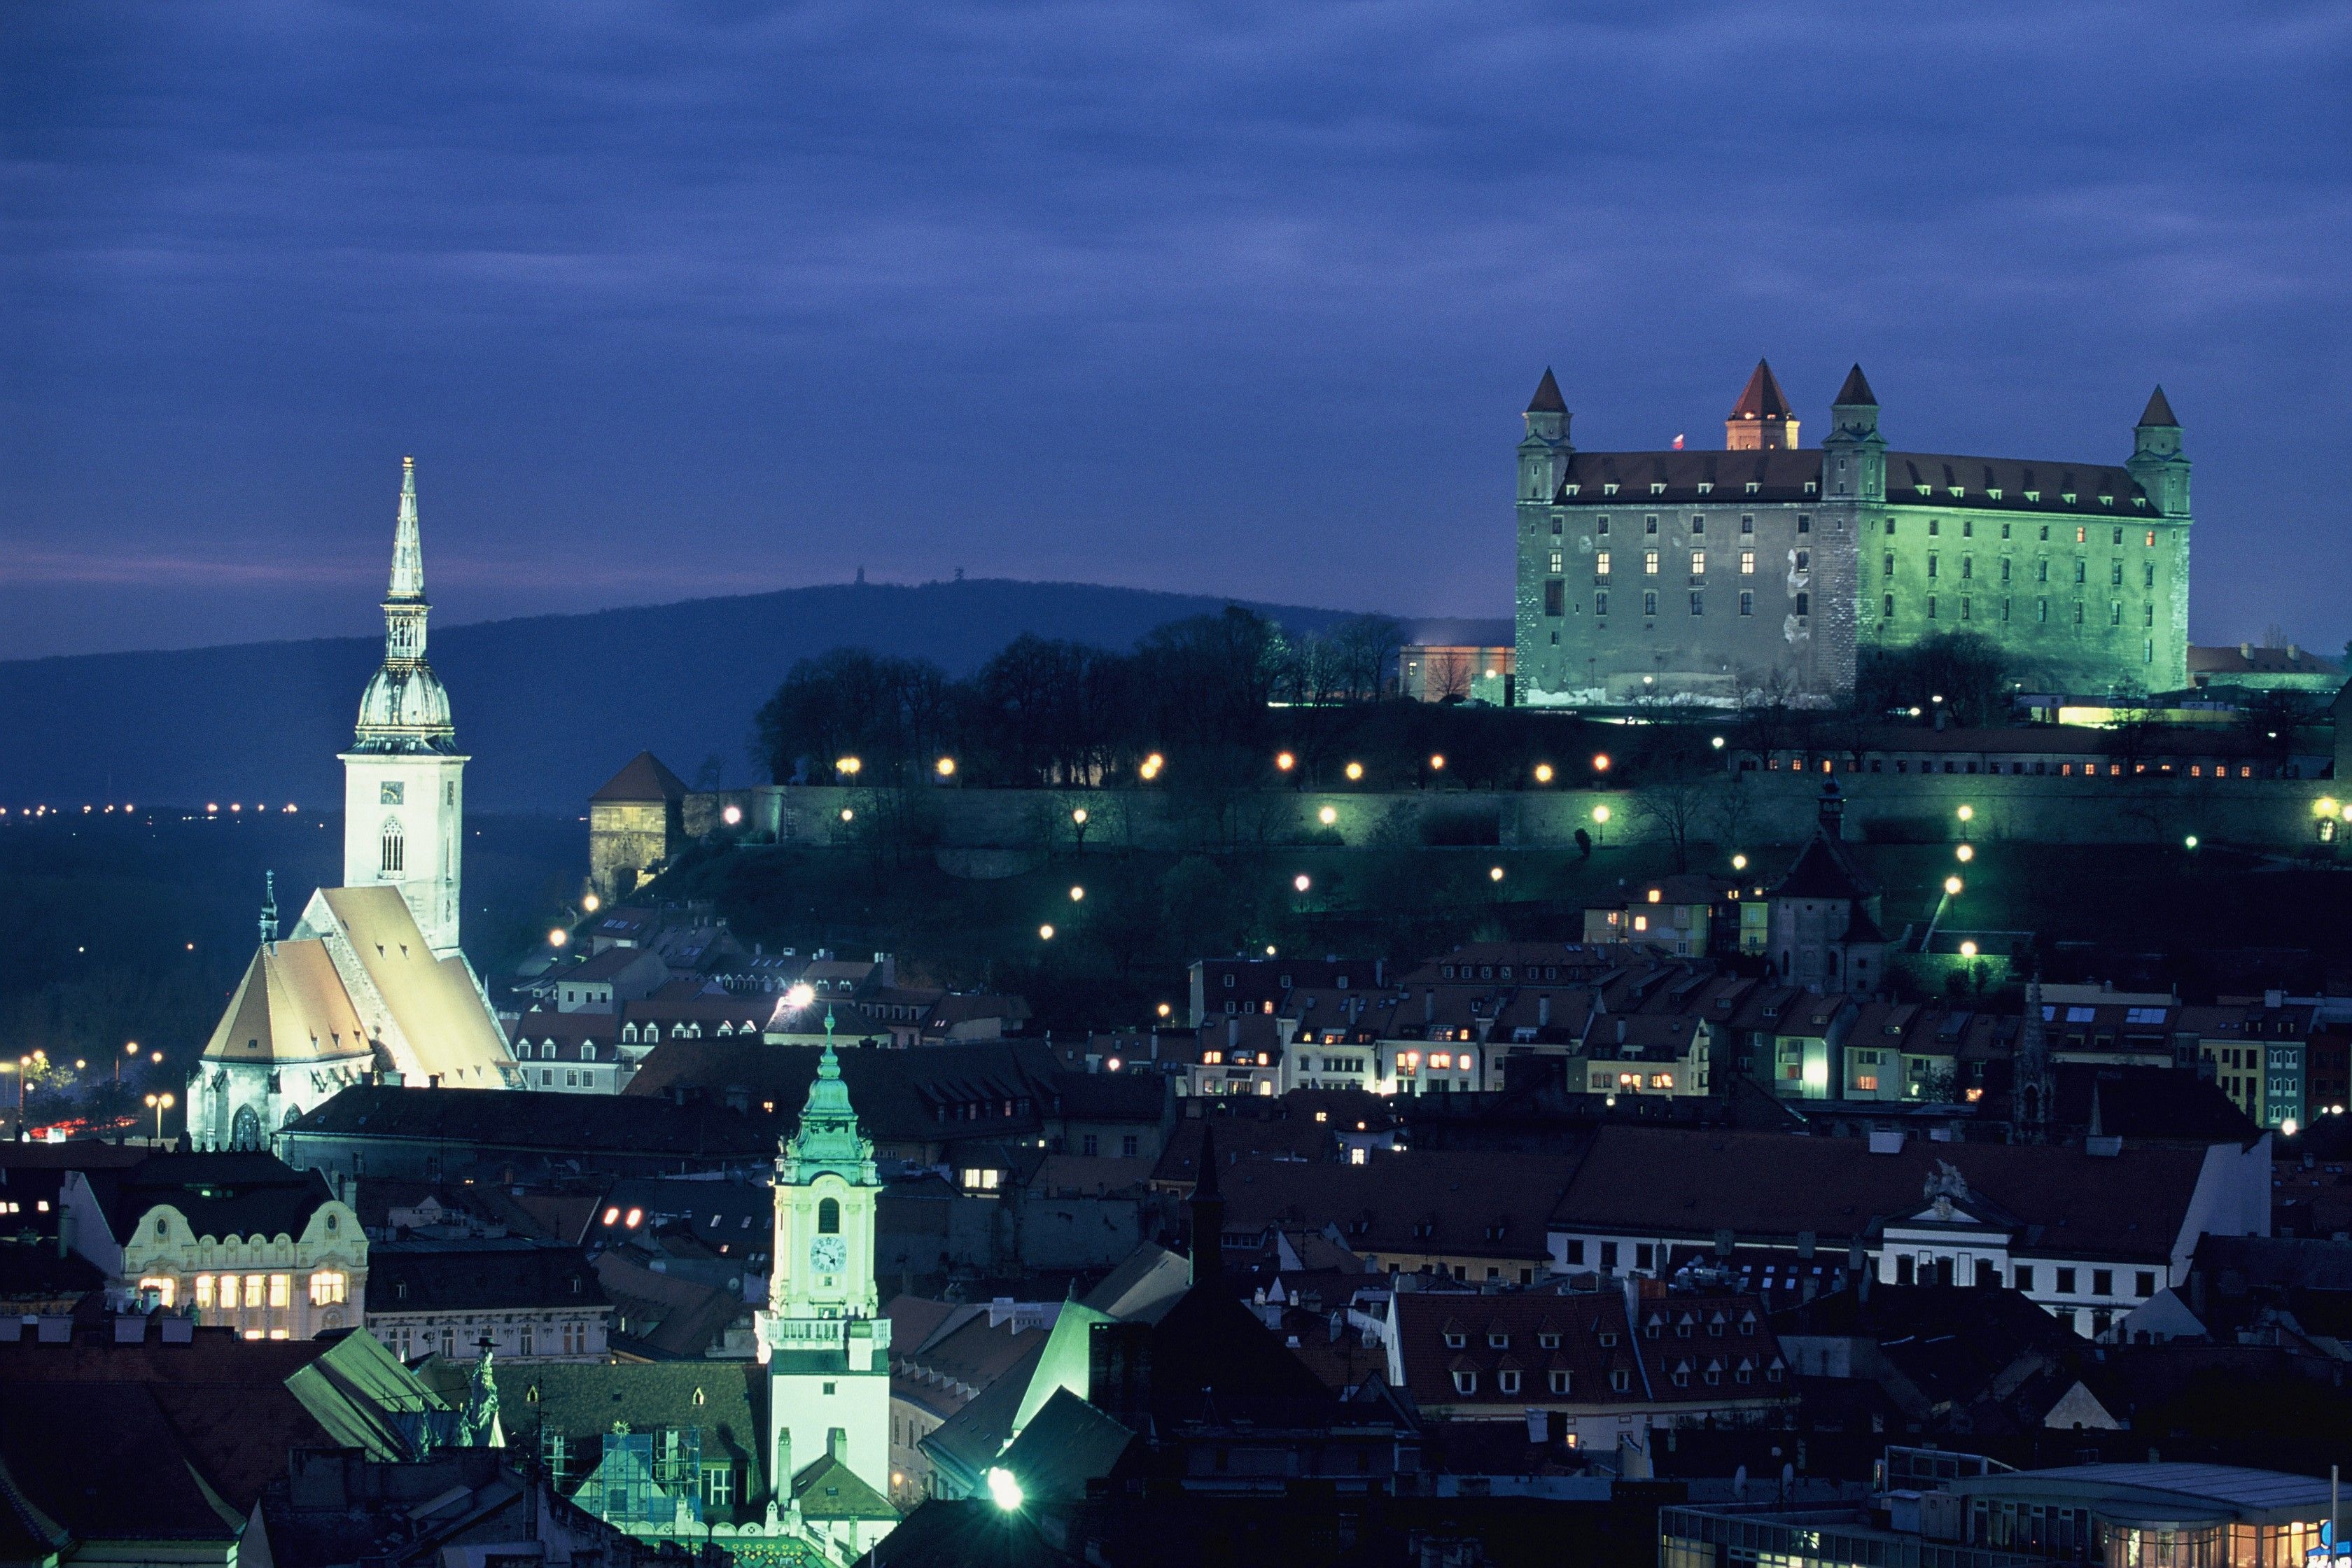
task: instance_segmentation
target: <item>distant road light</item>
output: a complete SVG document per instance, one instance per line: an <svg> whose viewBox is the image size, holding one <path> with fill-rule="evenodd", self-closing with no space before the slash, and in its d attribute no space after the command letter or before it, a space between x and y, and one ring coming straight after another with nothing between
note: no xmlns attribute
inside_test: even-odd
<svg viewBox="0 0 2352 1568"><path fill-rule="evenodd" d="M1275 760L1275 763L1278 771L1286 773L1293 770L1296 764L1296 759L1293 753L1287 751L1278 752Z"/></svg>
<svg viewBox="0 0 2352 1568"><path fill-rule="evenodd" d="M1363 765L1359 762L1351 761L1345 766L1345 775L1350 782L1359 781L1363 777L1364 772Z"/></svg>
<svg viewBox="0 0 2352 1568"><path fill-rule="evenodd" d="M851 808L844 807L839 811L839 819L845 824L853 821L855 813Z"/></svg>
<svg viewBox="0 0 2352 1568"><path fill-rule="evenodd" d="M1499 866L1490 868L1489 876L1491 880L1496 882L1503 880L1505 877L1505 868Z"/></svg>
<svg viewBox="0 0 2352 1568"><path fill-rule="evenodd" d="M1445 765L1445 757L1441 753L1433 753L1429 760L1429 766L1433 771L1442 771Z"/></svg>
<svg viewBox="0 0 2352 1568"><path fill-rule="evenodd" d="M941 778L950 777L956 773L957 764L952 757L941 756L935 763L935 773Z"/></svg>
<svg viewBox="0 0 2352 1568"><path fill-rule="evenodd" d="M1606 773L1612 765L1612 759L1605 753L1597 753L1592 760L1592 769L1597 773Z"/></svg>
<svg viewBox="0 0 2352 1568"><path fill-rule="evenodd" d="M590 913L596 912L601 907L601 898L596 894L592 892L585 895L582 900L583 911Z"/></svg>
<svg viewBox="0 0 2352 1568"><path fill-rule="evenodd" d="M1330 826L1336 823L1337 814L1335 806L1324 805L1318 813L1318 821L1325 826Z"/></svg>
<svg viewBox="0 0 2352 1568"><path fill-rule="evenodd" d="M1534 771L1534 777L1538 784L1549 784L1554 776L1554 768L1548 763L1538 764Z"/></svg>
<svg viewBox="0 0 2352 1568"><path fill-rule="evenodd" d="M1593 820L1598 823L1604 824L1610 820L1612 814L1610 809L1606 805L1594 807L1592 814Z"/></svg>
<svg viewBox="0 0 2352 1568"><path fill-rule="evenodd" d="M561 948L568 942L568 933L561 928L553 928L549 931L548 940L551 946Z"/></svg>
<svg viewBox="0 0 2352 1568"><path fill-rule="evenodd" d="M1947 878L1944 886L1944 891L1948 896L1957 896L1963 890L1963 883L1958 876Z"/></svg>
<svg viewBox="0 0 2352 1568"><path fill-rule="evenodd" d="M814 986L804 982L790 986L782 997L786 1006L794 1011L804 1009L814 1002L815 995Z"/></svg>
<svg viewBox="0 0 2352 1568"><path fill-rule="evenodd" d="M1731 862L1732 868L1736 870L1744 870L1748 864L1748 858L1743 854L1735 854L1732 858Z"/></svg>
<svg viewBox="0 0 2352 1568"><path fill-rule="evenodd" d="M1171 1007L1170 1004L1163 1002L1158 1005L1157 1013L1160 1017L1166 1018L1171 1015Z"/></svg>
<svg viewBox="0 0 2352 1568"><path fill-rule="evenodd" d="M1293 885L1296 891L1302 894L1307 892L1311 886L1311 879L1308 875L1302 873L1296 876L1293 879Z"/></svg>
<svg viewBox="0 0 2352 1568"><path fill-rule="evenodd" d="M1726 738L1719 734L1711 738L1710 745L1717 750L1722 750L1726 745Z"/></svg>
<svg viewBox="0 0 2352 1568"><path fill-rule="evenodd" d="M1963 805L1958 808L1956 815L1958 820L1964 823L1973 820L1974 813L1972 805Z"/></svg>
<svg viewBox="0 0 2352 1568"><path fill-rule="evenodd" d="M855 777L862 769L862 760L855 755L846 755L835 761L836 771L845 775Z"/></svg>
<svg viewBox="0 0 2352 1568"><path fill-rule="evenodd" d="M1088 819L1088 814L1086 808L1082 807L1073 808L1071 818L1074 825L1082 826L1086 824Z"/></svg>
<svg viewBox="0 0 2352 1568"><path fill-rule="evenodd" d="M1038 933L1041 940L1049 941L1053 939L1055 933L1054 926L1049 923L1042 924L1038 929Z"/></svg>
<svg viewBox="0 0 2352 1568"><path fill-rule="evenodd" d="M2184 844L2186 848L2193 850L2199 847L2200 841L2198 836L2191 834L2185 837Z"/></svg>
<svg viewBox="0 0 2352 1568"><path fill-rule="evenodd" d="M1086 895L1086 889L1081 886L1074 886L1069 889L1069 897L1073 903L1082 901Z"/></svg>
<svg viewBox="0 0 2352 1568"><path fill-rule="evenodd" d="M1965 941L1959 944L1959 952L1962 957L1971 959L1977 956L1979 952L1978 944L1972 941Z"/></svg>

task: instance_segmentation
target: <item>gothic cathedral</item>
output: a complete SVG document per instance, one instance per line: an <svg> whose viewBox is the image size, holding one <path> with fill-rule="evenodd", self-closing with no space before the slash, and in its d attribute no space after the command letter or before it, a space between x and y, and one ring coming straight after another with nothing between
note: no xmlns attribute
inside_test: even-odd
<svg viewBox="0 0 2352 1568"><path fill-rule="evenodd" d="M880 1495L888 1495L889 1320L880 1315L875 1276L877 1179L872 1142L861 1132L834 1048L827 1043L795 1131L777 1159L769 1307L759 1315L759 1355L768 1368L771 1438L776 1489L787 1493L792 1479L827 1458L836 1458Z"/></svg>

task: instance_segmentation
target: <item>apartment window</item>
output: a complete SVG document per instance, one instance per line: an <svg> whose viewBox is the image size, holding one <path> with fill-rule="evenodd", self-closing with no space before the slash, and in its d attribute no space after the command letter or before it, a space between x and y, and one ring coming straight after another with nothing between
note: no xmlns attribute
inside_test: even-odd
<svg viewBox="0 0 2352 1568"><path fill-rule="evenodd" d="M1973 537L1973 520L1963 520L1962 528L1963 537Z"/></svg>
<svg viewBox="0 0 2352 1568"><path fill-rule="evenodd" d="M2055 1292L2059 1294L2075 1294L2077 1270L2067 1266L2055 1268Z"/></svg>
<svg viewBox="0 0 2352 1568"><path fill-rule="evenodd" d="M1607 591L1597 591L1594 595L1594 613L1597 616L1605 617L1609 612L1608 601L1609 597Z"/></svg>
<svg viewBox="0 0 2352 1568"><path fill-rule="evenodd" d="M1693 550L1690 553L1690 572L1693 576L1703 575L1706 570L1706 552L1702 550Z"/></svg>
<svg viewBox="0 0 2352 1568"><path fill-rule="evenodd" d="M2118 526L2114 529L2112 542L2118 547L2122 544L2124 537L2124 531L2122 527Z"/></svg>
<svg viewBox="0 0 2352 1568"><path fill-rule="evenodd" d="M1810 553L1808 550L1799 549L1794 553L1794 570L1801 573L1810 569Z"/></svg>
<svg viewBox="0 0 2352 1568"><path fill-rule="evenodd" d="M214 1278L209 1275L198 1275L194 1279L194 1305L200 1310L210 1310L214 1304Z"/></svg>
<svg viewBox="0 0 2352 1568"><path fill-rule="evenodd" d="M706 1509L731 1510L734 1505L734 1473L731 1466L723 1464L715 1465L706 1464L701 1468L701 1485L702 1500Z"/></svg>
<svg viewBox="0 0 2352 1568"><path fill-rule="evenodd" d="M1660 552L1654 550L1644 552L1644 571L1647 575L1657 575L1660 568Z"/></svg>
<svg viewBox="0 0 2352 1568"><path fill-rule="evenodd" d="M289 1306L290 1300L290 1276L283 1274L274 1274L268 1277L268 1305L273 1308L283 1308Z"/></svg>
<svg viewBox="0 0 2352 1568"><path fill-rule="evenodd" d="M1930 537L1939 535L1940 530L1940 519L1929 518L1927 524L1927 531Z"/></svg>
<svg viewBox="0 0 2352 1568"><path fill-rule="evenodd" d="M1693 534L1703 534L1706 527L1706 517L1702 514L1694 514L1691 519L1690 528Z"/></svg>
<svg viewBox="0 0 2352 1568"><path fill-rule="evenodd" d="M2157 1291L2156 1276L2153 1271L2141 1270L2135 1273L2135 1294L2143 1299L2152 1297Z"/></svg>
<svg viewBox="0 0 2352 1568"><path fill-rule="evenodd" d="M1605 549L1595 552L1594 562L1595 575L1599 577L1608 577L1611 574L1611 552Z"/></svg>
<svg viewBox="0 0 2352 1568"><path fill-rule="evenodd" d="M534 1325L527 1321L518 1327L518 1354L526 1358L534 1354Z"/></svg>
<svg viewBox="0 0 2352 1568"><path fill-rule="evenodd" d="M1088 1133L1082 1136L1082 1153L1087 1156L1097 1155L1098 1151L1098 1140L1096 1134Z"/></svg>
<svg viewBox="0 0 2352 1568"><path fill-rule="evenodd" d="M2092 1293L2097 1296L2105 1297L2114 1295L2114 1274L2112 1269L2094 1269L2092 1273Z"/></svg>
<svg viewBox="0 0 2352 1568"><path fill-rule="evenodd" d="M1610 1241L1601 1243L1600 1247L1600 1260L1601 1268L1607 1270L1613 1270L1619 1266L1621 1255L1621 1243Z"/></svg>
<svg viewBox="0 0 2352 1568"><path fill-rule="evenodd" d="M1131 1159L1139 1156L1139 1139L1137 1135L1129 1134L1122 1137L1122 1157Z"/></svg>
<svg viewBox="0 0 2352 1568"><path fill-rule="evenodd" d="M2078 526L2075 531L2075 538L2074 542L2081 544L2086 542L2086 529L2082 526ZM2071 502L2071 496L2067 498Z"/></svg>
<svg viewBox="0 0 2352 1568"><path fill-rule="evenodd" d="M1690 606L1690 614L1694 616L1703 616L1703 592L1694 591L1689 594Z"/></svg>
<svg viewBox="0 0 2352 1568"><path fill-rule="evenodd" d="M1754 594L1750 591L1742 591L1738 596L1738 615L1744 617L1753 616Z"/></svg>
<svg viewBox="0 0 2352 1568"><path fill-rule="evenodd" d="M1969 581L1973 579L1973 556L1963 554L1960 564L1961 568L1960 574L1963 581Z"/></svg>
<svg viewBox="0 0 2352 1568"><path fill-rule="evenodd" d="M584 1323L576 1321L565 1322L562 1327L562 1353L566 1355L578 1355L586 1353L586 1329Z"/></svg>
<svg viewBox="0 0 2352 1568"><path fill-rule="evenodd" d="M2000 530L2000 537L2005 540L2011 538L2011 525L2007 522L2002 522Z"/></svg>
<svg viewBox="0 0 2352 1568"><path fill-rule="evenodd" d="M1646 591L1643 595L1643 614L1648 616L1654 616L1657 613L1657 594L1654 591Z"/></svg>
<svg viewBox="0 0 2352 1568"><path fill-rule="evenodd" d="M1972 600L1970 596L1964 595L1959 599L1960 614L1960 620L1969 622L1972 617Z"/></svg>
<svg viewBox="0 0 2352 1568"><path fill-rule="evenodd" d="M1596 518L1596 534L1605 538L1610 532L1610 521L1605 515Z"/></svg>
<svg viewBox="0 0 2352 1568"><path fill-rule="evenodd" d="M1565 1261L1571 1266L1581 1266L1585 1260L1585 1243L1581 1238L1569 1239L1565 1244Z"/></svg>

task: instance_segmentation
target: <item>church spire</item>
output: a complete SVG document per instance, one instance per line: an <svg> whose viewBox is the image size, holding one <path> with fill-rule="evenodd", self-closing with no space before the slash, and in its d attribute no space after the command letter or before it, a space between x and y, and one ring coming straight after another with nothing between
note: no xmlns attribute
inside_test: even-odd
<svg viewBox="0 0 2352 1568"><path fill-rule="evenodd" d="M274 870L265 871L265 901L259 913L258 927L260 944L266 948L273 947L278 939L279 928L279 916L274 892Z"/></svg>
<svg viewBox="0 0 2352 1568"><path fill-rule="evenodd" d="M414 457L403 458L403 480L387 601L423 603L425 599L420 536L416 503Z"/></svg>

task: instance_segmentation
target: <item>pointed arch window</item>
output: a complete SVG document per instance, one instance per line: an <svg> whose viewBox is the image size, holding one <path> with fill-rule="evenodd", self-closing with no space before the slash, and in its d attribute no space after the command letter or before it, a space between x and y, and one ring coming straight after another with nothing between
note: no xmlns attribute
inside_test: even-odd
<svg viewBox="0 0 2352 1568"><path fill-rule="evenodd" d="M404 865L404 833L398 820L387 820L382 829L381 841L380 869L383 876L396 876L403 872Z"/></svg>

